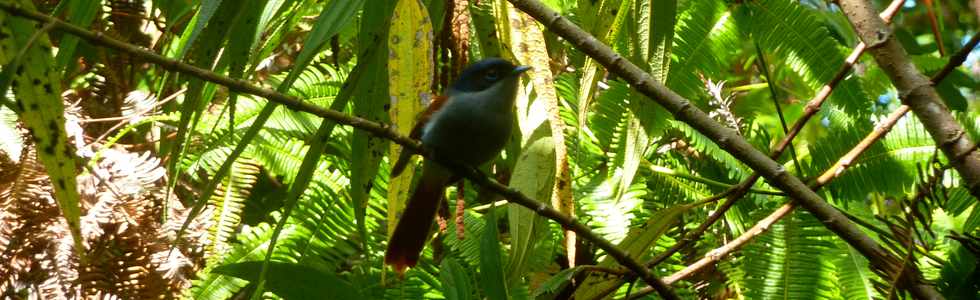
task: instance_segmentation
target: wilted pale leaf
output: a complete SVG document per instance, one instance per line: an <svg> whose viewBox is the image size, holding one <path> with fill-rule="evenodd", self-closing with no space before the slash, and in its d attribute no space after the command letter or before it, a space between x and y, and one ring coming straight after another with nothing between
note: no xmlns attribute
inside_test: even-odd
<svg viewBox="0 0 980 300"><path fill-rule="evenodd" d="M551 198L553 188L555 169L555 149L554 140L550 137L543 137L534 141L523 150L517 162L509 185L522 193L540 201L546 201ZM511 202L508 206L509 225L511 236L511 252L507 273L511 282L515 277L524 275L525 266L535 242L547 225L544 218L538 215L532 210Z"/></svg>
<svg viewBox="0 0 980 300"><path fill-rule="evenodd" d="M574 216L574 200L572 196L570 170L568 164L568 153L564 137L565 130L564 121L560 118L558 98L550 65L550 59L545 43L545 37L539 24L526 14L517 10L511 10L511 23L515 24L511 37L512 50L519 61L532 67L528 73L533 83L535 98L530 108L527 118L521 120L522 128L536 128L535 122L525 122L531 119L547 119L553 140L554 156L554 170L552 174L556 174L553 187L555 192L550 197L551 204L564 214ZM564 230L565 246L568 262L574 266L575 242L575 233L569 230ZM523 136L531 136L530 132L525 130ZM536 198L542 201L550 201L545 198ZM537 114L543 115L540 117L533 117ZM530 127L526 123L535 124Z"/></svg>

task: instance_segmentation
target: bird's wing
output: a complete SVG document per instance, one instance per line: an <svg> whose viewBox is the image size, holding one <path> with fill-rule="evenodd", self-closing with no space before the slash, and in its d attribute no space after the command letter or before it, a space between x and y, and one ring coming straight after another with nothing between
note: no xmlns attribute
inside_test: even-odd
<svg viewBox="0 0 980 300"><path fill-rule="evenodd" d="M449 98L444 96L435 96L428 105L425 110L418 114L415 124L409 135L410 138L417 139L421 139L425 125L435 113L445 106L445 104L449 102ZM392 168L391 176L394 177L399 175L407 165L410 160L411 156L415 154L413 151L407 151L407 149L403 149L400 154L398 159Z"/></svg>
<svg viewBox="0 0 980 300"><path fill-rule="evenodd" d="M421 139L423 129L428 122L434 114L445 106L445 104L449 102L449 98L445 96L435 96L427 107L417 116L415 124L409 136L414 139Z"/></svg>

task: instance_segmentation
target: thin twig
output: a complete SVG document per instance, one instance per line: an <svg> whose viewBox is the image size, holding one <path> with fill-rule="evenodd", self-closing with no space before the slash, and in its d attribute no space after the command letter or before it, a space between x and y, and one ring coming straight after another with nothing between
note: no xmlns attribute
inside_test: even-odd
<svg viewBox="0 0 980 300"><path fill-rule="evenodd" d="M703 259L692 264L664 279L668 284L672 284L692 274L696 271L716 261L744 245L757 236L769 230L769 228L783 217L789 214L796 206L795 202L790 201L785 204L768 216L760 221L742 235L728 243L705 254L705 258L712 258L710 259ZM637 296L641 293L637 291Z"/></svg>
<svg viewBox="0 0 980 300"><path fill-rule="evenodd" d="M176 98L176 96L186 90L185 88L171 95L147 109L129 116L125 116L109 118L95 119L89 119L88 122L99 122L111 119L120 120L119 122L107 130L101 135L85 146L90 147L108 137L111 133L129 123L133 120L144 115L145 114L150 112L156 108ZM83 123L80 119L79 123Z"/></svg>
<svg viewBox="0 0 980 300"><path fill-rule="evenodd" d="M710 251L701 259L689 265L683 269L665 278L664 282L671 285L697 272L703 268L713 264L737 249L739 249L757 236L767 231L776 222L789 213L796 207L794 201L789 201L771 214L758 222L754 226L738 237L722 246ZM627 299L637 299L653 292L653 288L645 287L637 291Z"/></svg>
<svg viewBox="0 0 980 300"><path fill-rule="evenodd" d="M945 56L946 52L944 44L940 30L933 2L930 0L926 0L921 3L926 7L927 15L936 45L940 56Z"/></svg>
<svg viewBox="0 0 980 300"><path fill-rule="evenodd" d="M864 42L860 42L855 47L845 61L833 78L821 88L811 101L805 105L804 112L787 134L775 148L772 155L778 157L781 153L802 130L811 118L816 115L822 105L829 97L835 88L847 75L852 70L854 65L867 48L867 46ZM905 0L895 0L878 16L888 24L904 3Z"/></svg>
<svg viewBox="0 0 980 300"><path fill-rule="evenodd" d="M980 32L974 34L971 38L958 52L951 56L949 62L939 71L931 77L931 82L936 83L946 77L951 71L962 64L980 41Z"/></svg>
<svg viewBox="0 0 980 300"><path fill-rule="evenodd" d="M653 172L675 177L681 178L711 186L730 189L740 186L741 183L737 184L731 184L697 176L684 172L671 169L666 167L655 165L645 160L642 162ZM786 196L783 192L776 190L750 188L748 192L760 194L780 196Z"/></svg>
<svg viewBox="0 0 980 300"><path fill-rule="evenodd" d="M183 88L179 90L160 101L156 103L151 107L144 110L128 116L110 117L104 118L82 119L78 120L79 123L86 123L109 122L114 121L129 120L141 116L166 103L174 99L179 95L183 93L188 89Z"/></svg>
<svg viewBox="0 0 980 300"><path fill-rule="evenodd" d="M903 105L894 111L880 124L870 133L829 168L818 177L815 182L815 188L822 187L841 174L865 151L886 134L891 131L893 127L909 110L908 106Z"/></svg>
<svg viewBox="0 0 980 300"><path fill-rule="evenodd" d="M581 265L576 267L580 268L584 271L597 272L610 274L615 275L624 276L630 274L629 271L621 268L613 268L594 265Z"/></svg>
<svg viewBox="0 0 980 300"><path fill-rule="evenodd" d="M860 155L892 129L897 123L909 110L908 105L903 105L894 111L868 135L853 148L840 158L837 162L818 177L813 185L813 189L818 189L824 186L844 172ZM949 62L938 72L931 79L934 84L941 82L951 71L964 62L967 56L977 45L980 40L980 33L976 33L962 49L952 56ZM781 208L766 218L772 217L772 216L781 212ZM685 270L683 270L667 278L672 278ZM731 247L732 250L738 249L740 247ZM782 214L780 218L786 215Z"/></svg>
<svg viewBox="0 0 980 300"><path fill-rule="evenodd" d="M672 255L684 248L690 243L699 239L707 229L723 216L730 208L734 206L735 202L747 193L755 182L759 178L758 173L754 173L748 178L738 185L724 192L729 193L728 200L717 209L697 228L686 235L679 241L666 251L654 257L647 265L652 268L657 265L663 262ZM790 142L796 135L799 131L792 133L788 132L783 118L772 82L769 74L767 65L763 62L760 67L765 71L766 76L769 87L784 130L787 131L787 136L782 140L786 143L780 143L770 156L775 159L781 154L785 147L790 147L798 171L801 171L795 153ZM833 89L839 79L844 77L840 73L847 73L850 67L842 67L835 79L830 85L829 90ZM810 118L802 118L793 125L804 123ZM760 60L763 61L761 49L756 45ZM845 63L845 66L849 66L854 63ZM825 99L830 93L828 92L823 98Z"/></svg>
<svg viewBox="0 0 980 300"><path fill-rule="evenodd" d="M699 227L687 234L667 250L657 255L648 262L647 266L651 268L663 262L675 253L681 250L691 243L700 239L700 237L732 207L745 194L758 178L758 174L754 174L749 177L751 178L744 181L740 184L729 189L722 193L722 197L727 197L726 201L712 212L708 217L706 221L702 223Z"/></svg>
<svg viewBox="0 0 980 300"><path fill-rule="evenodd" d="M776 88L776 84L771 76L765 56L757 41L754 41L754 45L756 49L759 66L765 78L770 91L770 98L773 100L773 104L783 130L784 134L788 134L789 130L780 103L780 98ZM787 147L790 152L790 155L797 173L800 178L804 178L803 170L799 161L795 148L791 142L787 142ZM837 74L846 73L848 72L844 70L841 70ZM806 123L806 119L798 122L796 123ZM787 138L786 141L790 141L794 138ZM773 159L777 159L780 157L773 157Z"/></svg>
<svg viewBox="0 0 980 300"><path fill-rule="evenodd" d="M679 299L673 290L631 256L572 217L562 213L542 202L532 199L516 190L503 185L475 169L433 157L429 152L422 149L419 142L392 130L388 124L375 122L317 106L290 96L256 86L243 79L234 79L197 67L164 57L140 47L110 38L99 32L93 32L40 13L26 10L17 5L0 2L0 8L14 15L44 22L52 22L57 29L77 36L93 44L100 45L140 57L165 69L197 77L203 80L228 87L232 91L254 95L282 105L293 110L305 112L365 131L376 136L388 139L420 154L427 159L432 159L448 167L458 174L481 186L488 188L515 203L530 208L538 214L550 219L575 232L581 237L593 243L624 266L640 276L647 284L654 286L664 299Z"/></svg>
<svg viewBox="0 0 980 300"><path fill-rule="evenodd" d="M894 111L857 145L842 157L829 169L816 179L816 187L818 188L824 185L838 176L865 151L878 140L888 133L897 123L911 108L907 105L902 105ZM980 32L974 34L970 40L955 54L953 55L944 67L930 78L932 85L938 85L952 70L961 65L969 54L980 42Z"/></svg>
<svg viewBox="0 0 980 300"><path fill-rule="evenodd" d="M737 191L740 186L732 186L732 187L720 193L713 195L690 204L691 207L698 207L709 203L713 203L723 198L725 198Z"/></svg>

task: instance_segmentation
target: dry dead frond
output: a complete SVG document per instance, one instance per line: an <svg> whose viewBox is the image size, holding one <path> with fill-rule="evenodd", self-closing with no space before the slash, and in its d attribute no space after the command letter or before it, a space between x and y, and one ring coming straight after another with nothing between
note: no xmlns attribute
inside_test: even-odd
<svg viewBox="0 0 980 300"><path fill-rule="evenodd" d="M0 269L0 297L51 299L115 298L126 299L158 299L172 297L189 286L189 277L201 264L202 248L195 238L206 235L203 227L195 224L181 244L170 252L175 233L186 214L185 208L173 196L165 206L165 174L158 159L148 153L138 154L115 149L104 149L100 161L78 178L83 213L82 226L87 260L83 266L73 252L71 237L51 195L50 183L41 165L36 162L34 150L28 145L11 181L0 186L0 260L10 263Z"/></svg>

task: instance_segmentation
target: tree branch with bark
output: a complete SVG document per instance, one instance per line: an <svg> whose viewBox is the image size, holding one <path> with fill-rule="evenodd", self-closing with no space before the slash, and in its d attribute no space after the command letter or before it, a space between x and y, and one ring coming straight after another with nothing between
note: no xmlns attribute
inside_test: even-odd
<svg viewBox="0 0 980 300"><path fill-rule="evenodd" d="M862 41L869 45L869 50L878 65L890 79L897 90L901 101L915 114L954 168L962 178L963 184L975 198L980 199L980 152L971 137L956 120L938 94L931 81L918 70L901 44L894 36L892 30L875 13L871 3L864 0L841 0L839 3L845 15Z"/></svg>
<svg viewBox="0 0 980 300"><path fill-rule="evenodd" d="M842 213L825 201L798 178L789 173L778 163L755 148L733 130L718 123L696 107L691 102L672 91L635 65L558 13L540 2L532 0L508 0L516 7L532 16L554 33L563 38L576 48L602 65L609 71L621 77L635 89L662 106L678 120L686 123L711 139L723 149L749 166L776 187L786 192L796 203L809 211L830 230L839 236L868 259L884 278L893 278L898 275L900 286L920 298L939 298L943 297L932 286L922 282L920 273L914 269L903 269L901 259L882 247L873 239L862 231Z"/></svg>

